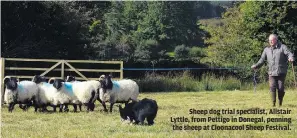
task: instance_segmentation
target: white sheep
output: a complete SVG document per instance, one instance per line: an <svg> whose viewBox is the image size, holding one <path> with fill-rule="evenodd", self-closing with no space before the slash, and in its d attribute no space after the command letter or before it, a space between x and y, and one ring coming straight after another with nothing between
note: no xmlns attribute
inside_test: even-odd
<svg viewBox="0 0 297 138"><path fill-rule="evenodd" d="M65 105L65 110L68 110L68 104L72 104L74 107L74 108L75 113L77 109L77 105L81 105L83 103L81 102L80 102L77 96L74 92L73 83L66 82L62 82L64 81L60 79L56 79L53 84L53 85L57 90L58 92L56 98L55 104Z"/></svg>
<svg viewBox="0 0 297 138"><path fill-rule="evenodd" d="M99 90L99 99L98 97L99 102L101 102L104 108L104 111L108 111L107 110L105 103L105 102L109 102L110 104L110 112L112 112L112 108L115 102L116 103L124 103L126 104L130 101L128 100L136 101L139 94L139 87L136 82L130 79L128 79L117 81L111 81L111 76L101 76L103 79L100 81L102 86L101 87Z"/></svg>
<svg viewBox="0 0 297 138"><path fill-rule="evenodd" d="M27 104L28 106L32 105L32 101L34 105L37 101L37 95L39 90L36 84L36 83L29 81L24 81L18 82L16 78L10 77L5 77L4 80L5 90L4 99L5 103L7 103L9 107L8 108L9 113L10 111L11 113L14 108L14 105L17 104ZM35 112L37 109L38 108L35 108Z"/></svg>
<svg viewBox="0 0 297 138"><path fill-rule="evenodd" d="M77 81L75 77L76 76L67 76L65 81L69 83L75 83L80 82L82 81ZM78 110L77 109L77 104L76 106L74 103L73 108L74 106L74 111ZM82 104L80 104L78 105L80 110L81 111L82 111L81 106L82 108ZM66 110L66 109L65 108L65 110Z"/></svg>
<svg viewBox="0 0 297 138"><path fill-rule="evenodd" d="M57 89L52 86L54 85L46 82L44 76L35 75L32 80L32 81L36 83L39 89L38 98L37 106L40 107L42 107L42 111L47 111L46 106L52 106L55 112L58 105L57 103L58 93Z"/></svg>
<svg viewBox="0 0 297 138"><path fill-rule="evenodd" d="M99 93L99 88L101 88L101 83L99 81L91 80L89 81L77 82L72 84L74 94L76 95L80 102L88 107L88 110L94 111L96 98L98 97Z"/></svg>
<svg viewBox="0 0 297 138"><path fill-rule="evenodd" d="M45 80L43 76L39 76L37 75L31 80L38 84L39 89L40 89L38 97L38 104L44 109L42 110L46 110L46 106L49 105L54 107L54 111L56 111L56 107L59 106L60 108L60 112L62 112L63 108L63 106L66 106L67 108L64 110L68 112L68 104L79 104L79 102L72 92L71 84L62 84L62 80L53 78L51 78L48 82L53 81L53 84L52 84L45 82Z"/></svg>
<svg viewBox="0 0 297 138"><path fill-rule="evenodd" d="M99 90L100 86L101 86L99 81L92 80L90 81L86 81L80 82L78 81L74 83L65 82L59 82L55 81L54 83L54 87L56 87L59 91L63 91L67 93L71 92L76 99L77 101L73 101L71 102L74 104L83 104L87 106L87 110L89 111L93 111L95 106L94 102L95 102L97 96L98 98ZM78 101L79 101L79 103L77 102Z"/></svg>

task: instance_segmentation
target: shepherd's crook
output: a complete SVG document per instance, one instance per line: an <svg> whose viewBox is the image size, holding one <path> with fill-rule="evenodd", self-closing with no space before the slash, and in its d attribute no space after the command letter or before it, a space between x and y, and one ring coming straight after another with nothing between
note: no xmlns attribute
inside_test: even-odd
<svg viewBox="0 0 297 138"><path fill-rule="evenodd" d="M253 81L254 83L254 91L256 94L256 87L257 83L256 76L256 71L254 71Z"/></svg>
<svg viewBox="0 0 297 138"><path fill-rule="evenodd" d="M291 66L292 64L292 69L294 81L295 88L297 88L296 80L294 70L293 62L290 63L292 63Z"/></svg>

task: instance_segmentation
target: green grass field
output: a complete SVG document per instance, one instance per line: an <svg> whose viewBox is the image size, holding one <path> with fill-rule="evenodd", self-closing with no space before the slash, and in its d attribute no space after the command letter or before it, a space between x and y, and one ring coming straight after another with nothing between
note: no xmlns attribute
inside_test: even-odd
<svg viewBox="0 0 297 138"><path fill-rule="evenodd" d="M182 137L186 138L191 137L253 137L257 138L261 137L278 138L282 137L286 138L291 137L297 137L296 121L297 117L297 105L296 101L297 97L296 90L288 90L285 95L284 104L281 109L291 109L291 114L283 115L279 114L255 115L241 115L243 117L252 117L277 118L284 117L293 119L290 125L291 130L265 130L261 131L257 130L191 130L172 130L173 122L171 122L171 117L186 117L191 118L192 116L197 117L214 117L217 115L190 115L188 110L192 108L202 110L218 109L218 110L230 108L231 109L253 109L257 108L264 109L268 112L271 107L270 97L268 90L255 93L251 91L233 91L211 92L188 92L150 93L140 94L140 99L145 97L157 100L159 108L157 117L153 126L147 126L133 125L121 122L117 106L114 107L114 112L110 114L99 111L103 106L96 104L95 112L82 112L76 113L72 112L66 113L34 113L32 108L27 112L23 112L17 105L12 113L9 114L6 107L1 109L1 137L4 138L53 138L60 138L105 137L119 138L126 137L158 137L162 138L167 137ZM188 123L180 121L177 125L234 125L252 125L265 126L267 123L259 123L255 124L251 122L229 122L224 124L220 122L192 122ZM240 115L225 114L221 117L240 117ZM284 125L289 123L280 122L278 123L268 123L271 125L275 125L280 124Z"/></svg>

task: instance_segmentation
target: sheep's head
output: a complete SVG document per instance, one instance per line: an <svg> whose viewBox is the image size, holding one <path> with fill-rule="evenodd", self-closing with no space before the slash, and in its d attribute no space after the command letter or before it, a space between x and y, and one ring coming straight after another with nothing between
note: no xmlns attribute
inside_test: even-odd
<svg viewBox="0 0 297 138"><path fill-rule="evenodd" d="M76 80L74 76L68 76L67 75L66 82L71 82Z"/></svg>
<svg viewBox="0 0 297 138"><path fill-rule="evenodd" d="M106 77L105 82L106 89L112 89L113 85L112 81L111 80L111 76L110 75Z"/></svg>
<svg viewBox="0 0 297 138"><path fill-rule="evenodd" d="M101 81L105 79L105 75L101 75L99 78L99 81Z"/></svg>
<svg viewBox="0 0 297 138"><path fill-rule="evenodd" d="M45 77L43 76L35 75L32 79L32 81L36 83L37 84L42 83L40 82L45 82Z"/></svg>
<svg viewBox="0 0 297 138"><path fill-rule="evenodd" d="M4 102L7 104L9 104L15 101L17 96L16 97L17 93L16 91L18 86L17 83L18 82L17 78L13 77L5 77L3 81L4 83L5 88L4 97Z"/></svg>
<svg viewBox="0 0 297 138"><path fill-rule="evenodd" d="M104 94L105 93L107 89L112 89L113 88L113 84L111 80L111 76L108 76L104 77L104 79L100 80L101 88L104 90Z"/></svg>
<svg viewBox="0 0 297 138"><path fill-rule="evenodd" d="M17 78L13 77L5 77L3 81L6 88L7 89L14 91L17 89L17 82L18 82Z"/></svg>
<svg viewBox="0 0 297 138"><path fill-rule="evenodd" d="M63 85L62 82L65 82L61 79L55 79L53 83L53 86L57 89L59 90Z"/></svg>

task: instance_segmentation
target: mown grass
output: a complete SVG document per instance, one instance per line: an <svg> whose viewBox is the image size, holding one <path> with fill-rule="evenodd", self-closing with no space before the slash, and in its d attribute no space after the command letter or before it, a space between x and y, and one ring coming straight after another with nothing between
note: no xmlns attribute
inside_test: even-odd
<svg viewBox="0 0 297 138"><path fill-rule="evenodd" d="M296 101L297 98L296 91L290 90L286 92L284 103L282 109L288 108L292 110L292 113L288 115L266 115L263 117L279 117L283 116L292 118L291 130L287 131L283 130L270 130L258 131L254 130L226 131L203 130L199 131L180 131L172 130L172 124L170 117L189 117L194 116L189 114L189 109L193 108L198 109L203 109L207 110L214 109L224 109L231 108L240 109L263 108L267 110L273 108L271 107L270 96L267 89L264 91L258 91L255 93L252 91L223 91L201 92L181 92L159 93L141 93L139 99L141 99L145 97L157 100L159 107L158 115L155 120L155 125L151 126L129 125L131 124L121 123L119 115L118 108L115 106L113 113L106 113L99 111L103 108L97 104L94 112L83 112L75 113L71 112L67 113L34 113L32 108L27 112L23 112L17 107L12 113L8 113L7 108L1 108L1 138L58 138L92 138L96 137L100 138L107 137L117 138L128 137L158 137L162 138L167 137L226 137L253 137L257 138L262 137L278 138L282 137L286 138L291 137L297 137L296 126L297 115L296 117L297 108ZM195 123L191 122L190 125L210 125L214 124L221 125L230 125L255 124L253 123L245 123L241 122L235 123L213 123L208 122L200 123ZM245 117L261 117L261 115L241 115ZM196 117L203 117L214 116L216 115L193 115ZM223 115L223 117L231 117L232 115ZM187 124L189 123L177 123L177 125ZM267 124L259 123L256 125L265 125ZM283 123L270 123L273 124L285 124ZM232 116L239 117L239 115L234 115Z"/></svg>

